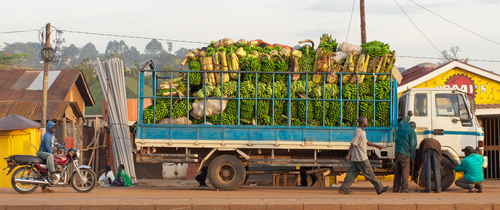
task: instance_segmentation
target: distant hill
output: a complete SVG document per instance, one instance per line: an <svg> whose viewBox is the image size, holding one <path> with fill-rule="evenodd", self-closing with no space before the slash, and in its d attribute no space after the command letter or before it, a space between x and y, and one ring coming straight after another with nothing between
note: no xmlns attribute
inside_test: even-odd
<svg viewBox="0 0 500 210"><path fill-rule="evenodd" d="M86 107L85 110L85 114L88 115L101 115L102 113L102 104L104 97L100 83L97 83L91 86L90 85L90 90L94 99L95 103L96 103L94 107ZM137 98L137 81L132 78L126 77L125 76L126 93L127 99L132 99ZM148 86L145 86L144 90L144 94L147 95L152 95L152 88Z"/></svg>

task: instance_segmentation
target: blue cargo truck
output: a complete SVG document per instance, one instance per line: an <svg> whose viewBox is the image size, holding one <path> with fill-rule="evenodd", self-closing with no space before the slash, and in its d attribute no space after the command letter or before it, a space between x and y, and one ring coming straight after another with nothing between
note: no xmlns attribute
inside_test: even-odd
<svg viewBox="0 0 500 210"><path fill-rule="evenodd" d="M293 94L298 91L293 89L297 82L293 80L295 74L300 74L307 82L309 77L316 76L301 72L252 72L255 79L260 74L267 74L273 79L267 86L270 93L266 98L259 95L257 79L251 82L256 91L250 94L243 91L243 86L250 84L243 81L244 71L220 71L156 70L151 60L140 64L138 75L138 117L135 140L137 161L148 163L200 163L199 170L204 166L208 167L208 178L212 186L220 190L235 190L244 183L248 175L275 172L279 169L300 167L309 169L326 168L330 169L332 175L346 172L350 164L342 159L346 156L356 125L357 118L364 115L369 118L369 126L366 130L368 140L384 147L380 150L368 146L369 157L376 174L381 175L392 174L394 169L394 156L395 136L398 120L404 117L408 111L415 109L422 110L411 119L421 123L417 125L418 142L427 137L438 137L443 147L442 176L442 186L445 190L454 182L455 174L453 167L459 163L464 154L460 152L465 145L476 146L482 141L482 131L475 117L466 93L458 89L410 89L404 92L398 101L397 82L391 73L364 73L334 72L340 82L345 77L357 77L364 75L372 97L361 97L362 88L359 80L353 84L336 83L336 97L328 97L327 91L331 91L325 80L312 84L317 90L307 87L310 83L306 82L301 94ZM194 78L191 74L200 74L206 83L211 74L233 74L237 88L231 97L223 95L207 97L199 92L206 92L207 88L193 88L189 83ZM153 94L144 94L144 83L146 76L152 76ZM195 120L191 114L200 103L204 113ZM232 120L228 121L225 112L229 109L230 103L235 111ZM259 116L260 110L269 107L269 116L262 120ZM278 90L276 78L284 78L284 90ZM265 166L272 171L261 171L249 170L254 166ZM209 111L208 104L215 104L220 107L218 112ZM385 78L385 89L380 87L376 78ZM223 94L225 88L230 88L227 82L217 86ZM321 91L316 97L310 97L308 91ZM314 72L325 77L333 72ZM451 129L462 132L445 134ZM446 115L434 115L438 111L446 112ZM343 92L348 88L352 89L350 95ZM183 89L179 85L178 80L183 80ZM303 118L298 118L295 112L300 112ZM144 107L149 99L152 105ZM253 109L246 109L249 102ZM431 126L438 119L441 123ZM336 116L328 115L331 110ZM296 104L302 104L298 111ZM452 128L445 124L456 125ZM268 106L260 106L264 102ZM250 118L242 119L250 114ZM462 139L458 143L456 138Z"/></svg>

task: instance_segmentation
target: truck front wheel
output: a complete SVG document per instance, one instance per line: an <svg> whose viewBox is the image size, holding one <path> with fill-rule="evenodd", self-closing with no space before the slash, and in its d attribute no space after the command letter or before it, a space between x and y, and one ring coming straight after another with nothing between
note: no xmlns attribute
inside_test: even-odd
<svg viewBox="0 0 500 210"><path fill-rule="evenodd" d="M222 155L215 158L210 164L208 170L208 178L210 182L213 187L222 191L230 191L235 190L242 185L245 180L246 176L246 172L245 168L243 164L240 160L235 157L231 155Z"/></svg>
<svg viewBox="0 0 500 210"><path fill-rule="evenodd" d="M441 171L440 169L441 177L441 190L445 190L450 187L453 183L455 179L456 174L454 170L454 165L452 161L448 158L444 156L441 160ZM425 176L423 173L420 175L420 179L419 184L421 187L425 187ZM432 182L431 186L432 190L435 190L435 183L433 179ZM431 176L432 178L435 174L431 172Z"/></svg>

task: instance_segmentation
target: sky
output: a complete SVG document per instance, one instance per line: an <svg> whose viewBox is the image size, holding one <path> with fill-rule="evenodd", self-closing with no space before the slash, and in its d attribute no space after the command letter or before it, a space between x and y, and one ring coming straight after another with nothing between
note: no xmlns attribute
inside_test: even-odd
<svg viewBox="0 0 500 210"><path fill-rule="evenodd" d="M129 0L114 1L100 0L71 1L61 0L3 1L0 13L3 21L0 25L0 44L19 42L38 42L38 32L8 33L4 32L40 29L50 22L52 26L65 31L62 36L66 41L65 45L75 44L79 49L91 41L100 53L104 52L109 41L124 40L129 47L134 46L142 53L150 38L205 42L229 37L236 41L242 38L247 40L260 39L272 44L276 43L294 46L301 40L310 39L317 43L323 33L329 34L339 42L361 45L359 0L255 0L251 1L231 0L192 1L152 0L133 1ZM459 58L468 58L471 65L500 74L500 29L498 22L500 18L500 0L365 0L365 8L367 41L378 40L389 44L398 56L395 66L409 68L423 62L438 63L442 51L454 46L460 47ZM207 45L197 43L173 42L173 52L181 48L199 48ZM75 31L143 37L148 39L139 39L82 34L67 31ZM419 7L416 3L446 19L445 20ZM446 21L450 21L483 37L474 34ZM397 3L402 7L411 20L402 12ZM497 62L485 62L476 60L488 60ZM161 43L167 48L166 40ZM410 58L406 56L426 58Z"/></svg>

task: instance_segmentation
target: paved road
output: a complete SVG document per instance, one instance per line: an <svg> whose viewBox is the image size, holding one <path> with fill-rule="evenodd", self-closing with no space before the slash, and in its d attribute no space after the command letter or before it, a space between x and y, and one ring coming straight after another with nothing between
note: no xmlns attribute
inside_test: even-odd
<svg viewBox="0 0 500 210"><path fill-rule="evenodd" d="M182 209L235 209L239 206L243 209L306 209L313 207L328 209L349 209L353 208L372 209L415 209L419 206L428 210L437 208L442 209L480 209L500 209L500 180L494 181L485 181L484 193L469 193L454 186L448 190L438 194L434 193L394 193L390 191L378 196L369 182L357 182L351 189L355 193L351 195L343 195L338 193L338 188L318 187L243 187L235 191L217 191L212 188L178 187L163 187L111 188L95 188L91 193L78 193L70 187L52 187L56 192L52 194L43 194L39 188L35 193L25 195L19 194L11 188L0 188L0 209L27 209L34 210L31 205L46 205L46 209L50 209L51 205L71 205L77 209L98 209L104 205L108 209L130 209L134 206L141 210L156 209L172 209L176 206ZM383 182L384 184L393 186L391 182Z"/></svg>

